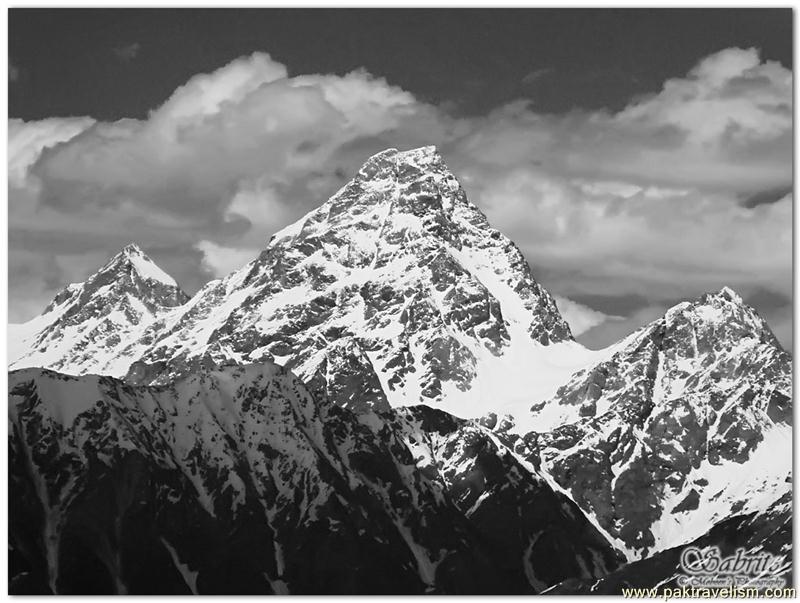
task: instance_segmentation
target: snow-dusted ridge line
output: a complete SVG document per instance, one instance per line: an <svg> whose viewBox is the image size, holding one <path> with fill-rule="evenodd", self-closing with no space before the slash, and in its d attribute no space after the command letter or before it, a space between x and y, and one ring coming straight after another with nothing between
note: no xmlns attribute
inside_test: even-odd
<svg viewBox="0 0 800 603"><path fill-rule="evenodd" d="M72 592L60 559L73 560L87 551L119 557L111 572L117 592L137 592L136 572L124 571L130 559L149 567L167 567L184 590L210 592L223 559L237 556L242 546L253 547L246 563L264 583L258 592L307 592L318 576L327 593L356 588L373 589L361 567L372 569L401 593L451 593L453 576L503 592L510 578L520 592L532 593L526 574L537 575L536 589L572 576L599 577L618 564L618 558L569 500L553 492L544 480L523 474L513 457L488 431L429 408L411 412L354 414L313 397L292 373L270 362L208 370L162 386L133 386L108 376L71 376L32 367L10 373L9 419L14 505L30 494L29 481L40 478L50 489L33 489L52 510L52 520L42 525L37 514L19 516L13 542L27 545L44 529L53 553L44 564L52 592ZM538 501L524 517L512 518L515 533L538 533L557 520L560 532L520 555L479 535L495 532L494 513L466 513L471 504L463 487L478 472L486 472L486 494L477 493L482 509L504 506L506 499ZM66 535L89 521L99 537L76 549ZM486 466L474 457L465 435L485 440L490 461ZM126 532L138 525L139 536L103 542L103 534ZM148 538L162 555L131 555ZM510 573L506 565L493 566L494 556L501 555L515 568ZM141 504L157 515L125 513ZM322 569L338 562L335 581ZM438 473L419 450L437 457ZM103 503L110 494L117 505L110 513ZM456 431L446 434L439 431L442 420ZM511 471L491 469L494 463L507 463ZM163 568L152 579L164 579Z"/></svg>

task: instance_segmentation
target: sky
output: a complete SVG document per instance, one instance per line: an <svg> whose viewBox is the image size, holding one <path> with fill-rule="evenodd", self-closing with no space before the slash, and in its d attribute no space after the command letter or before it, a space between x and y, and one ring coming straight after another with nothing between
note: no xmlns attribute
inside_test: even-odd
<svg viewBox="0 0 800 603"><path fill-rule="evenodd" d="M403 149L435 143L474 203L523 250L537 279L554 294L580 342L602 348L657 317L675 303L730 285L765 317L786 348L792 345L792 14L790 9L637 10L207 9L11 9L9 13L9 321L20 322L36 316L66 283L83 280L126 243L137 242L190 293L256 256L274 232L314 208L344 184L370 155L390 146Z"/></svg>

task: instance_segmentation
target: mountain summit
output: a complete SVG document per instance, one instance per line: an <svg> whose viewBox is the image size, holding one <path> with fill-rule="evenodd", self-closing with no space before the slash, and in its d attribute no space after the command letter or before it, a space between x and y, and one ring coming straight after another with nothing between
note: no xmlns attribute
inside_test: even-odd
<svg viewBox="0 0 800 603"><path fill-rule="evenodd" d="M575 342L551 295L536 282L521 251L490 224L474 205L433 146L403 152L391 149L371 157L348 184L321 206L274 235L260 256L227 278L207 284L185 307L177 322L154 324L147 336L155 342L129 372L128 379L141 383L164 383L201 367L272 359L295 372L316 394L326 396L347 407L385 408L424 402L466 417L481 415L488 396L503 410L529 406L532 392L553 393L555 384L574 370L570 362L589 353Z"/></svg>
<svg viewBox="0 0 800 603"><path fill-rule="evenodd" d="M740 514L763 513L792 490L792 404L791 361L761 317L731 290L727 288L672 307L666 314L614 346L606 359L575 374L553 398L534 405L530 422L537 431L524 436L526 455L541 466L614 539L631 558L639 558L699 538L713 525Z"/></svg>
<svg viewBox="0 0 800 603"><path fill-rule="evenodd" d="M177 287L176 281L153 262L137 244L131 243L126 246L105 265L99 272L101 274L109 272L124 276L128 276L139 281L149 281L162 284L171 287Z"/></svg>
<svg viewBox="0 0 800 603"><path fill-rule="evenodd" d="M75 374L81 374L94 372L117 376L124 375L130 363L142 349L141 334L153 321L186 302L188 298L173 279L160 268L135 244L129 244L84 282L70 284L57 294L41 315L22 325L9 325L9 367L13 369L28 367L45 367ZM125 355L120 350L128 347L130 342L139 342L140 348L130 347Z"/></svg>
<svg viewBox="0 0 800 603"><path fill-rule="evenodd" d="M370 157L352 180L321 206L274 235L259 257L224 279L210 282L188 302L173 280L150 261L137 246L128 246L83 284L66 288L41 317L22 329L26 334L11 368L33 365L79 373L98 370L137 383L159 384L204 368L272 360L294 371L315 392L345 407L387 409L393 406L428 403L465 417L483 415L487 398L502 413L515 412L548 395L573 372L594 356L575 342L551 295L536 282L522 253L509 239L491 227L481 210L474 206L434 146L404 151L389 149ZM38 352L44 342L39 324L62 324L49 336L47 354ZM115 299L126 305L110 319ZM141 305L148 312L146 320L133 311ZM106 336L96 337L97 320ZM63 330L64 319L73 330Z"/></svg>

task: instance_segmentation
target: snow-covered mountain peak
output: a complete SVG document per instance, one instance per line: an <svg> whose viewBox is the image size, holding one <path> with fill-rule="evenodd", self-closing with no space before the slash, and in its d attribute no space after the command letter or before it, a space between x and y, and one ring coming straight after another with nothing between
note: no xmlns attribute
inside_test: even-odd
<svg viewBox="0 0 800 603"><path fill-rule="evenodd" d="M270 242L285 246L297 246L298 240L314 244L320 239L326 243L341 243L351 252L363 251L372 260L377 247L389 245L396 249L402 243L424 239L437 239L422 247L427 250L437 243L450 243L461 248L464 229L477 227L486 230L486 236L490 235L492 230L480 210L468 201L462 188L434 146L404 151L388 149L369 158L351 180L327 201L293 224L273 236ZM420 251L418 246L408 251Z"/></svg>
<svg viewBox="0 0 800 603"><path fill-rule="evenodd" d="M129 257L134 256L146 256L144 252L138 244L133 241L122 248L117 255Z"/></svg>
<svg viewBox="0 0 800 603"><path fill-rule="evenodd" d="M729 288L674 306L661 317L614 346L604 360L575 374L552 398L531 407L535 432L550 432L543 435L528 434L524 439L538 448L534 455L585 510L594 514L613 537L622 539L636 554L667 548L701 535L711 525L735 514L765 510L791 486L791 436L792 404L791 361L761 317Z"/></svg>
<svg viewBox="0 0 800 603"><path fill-rule="evenodd" d="M69 285L57 295L45 311L48 314L69 307L68 315L75 315L75 319L86 316L88 311L92 317L109 310L121 303L135 308L131 315L131 320L137 322L141 314L156 314L166 309L173 308L186 302L189 298L180 288L174 279L161 269L136 244L129 244L116 254L98 270L82 283L74 283Z"/></svg>
<svg viewBox="0 0 800 603"><path fill-rule="evenodd" d="M708 292L693 300L684 301L677 304L668 310L667 314L680 313L688 311L693 312L703 312L703 308L715 311L720 315L733 311L739 312L741 308L746 308L746 304L741 296L729 287L726 286L716 292ZM711 318L711 314L705 314L705 318Z"/></svg>
<svg viewBox="0 0 800 603"><path fill-rule="evenodd" d="M146 264L153 263L152 261L136 243L130 243L122 248L107 261L97 272L101 273L109 271L123 270L128 266L132 266L136 263Z"/></svg>
<svg viewBox="0 0 800 603"><path fill-rule="evenodd" d="M155 320L185 303L189 299L173 279L161 269L136 245L128 245L115 255L95 273L82 283L72 283L59 292L41 315L22 325L9 325L9 366L14 369L33 366L51 368L74 374L100 372L116 376L124 373L136 352L136 345L123 354L122 349L138 342L138 353L142 352L144 343L140 341L143 331Z"/></svg>
<svg viewBox="0 0 800 603"><path fill-rule="evenodd" d="M744 304L743 300L740 295L728 286L725 286L715 295L725 298L730 301L735 303Z"/></svg>
<svg viewBox="0 0 800 603"><path fill-rule="evenodd" d="M447 167L435 147L431 146L401 152L393 148L382 151L369 158L350 181L329 199L294 223L274 234L262 255L267 254L272 247L298 246L298 240L311 253L317 249L308 248L308 243L315 244L320 238L328 243L342 243L350 250L351 244L367 243L374 253L376 241L400 237L410 234L417 239L423 232L423 226L433 221L441 223L454 221L453 210L460 197L464 210L473 215L472 221L483 224L489 229L485 216L469 202L455 177Z"/></svg>
<svg viewBox="0 0 800 603"><path fill-rule="evenodd" d="M378 171L397 171L405 166L428 170L437 169L447 169L443 158L435 146L431 145L403 151L393 148L386 149L372 156L367 160L359 171L357 177L373 178Z"/></svg>
<svg viewBox="0 0 800 603"><path fill-rule="evenodd" d="M348 184L313 211L275 235L260 256L241 270L201 290L173 326L152 335L161 338L129 377L137 381L163 382L199 363L255 362L268 357L288 366L319 392L347 406L354 403L381 408L397 405L445 403L453 413L471 418L498 408L497 400L487 409L485 393L510 382L517 388L498 403L505 413L512 398L525 407L532 391L548 390L555 378L566 378L571 363L560 361L584 350L574 340L551 295L537 283L520 249L490 225L485 215L473 204L434 146L404 151L389 149L370 158ZM556 343L571 348L554 352L555 364L544 358Z"/></svg>
<svg viewBox="0 0 800 603"><path fill-rule="evenodd" d="M98 272L98 274L114 273L122 275L129 275L141 279L155 281L171 287L178 287L175 279L162 270L138 245L132 243L127 245L107 262Z"/></svg>
<svg viewBox="0 0 800 603"><path fill-rule="evenodd" d="M646 332L656 328L663 328L669 333L682 340L705 341L709 346L719 341L726 345L742 345L746 341L766 343L780 347L780 345L766 322L753 308L746 304L741 296L728 287L723 287L719 292L704 294L695 300L680 303L668 310L663 319L663 325L657 321L642 330Z"/></svg>

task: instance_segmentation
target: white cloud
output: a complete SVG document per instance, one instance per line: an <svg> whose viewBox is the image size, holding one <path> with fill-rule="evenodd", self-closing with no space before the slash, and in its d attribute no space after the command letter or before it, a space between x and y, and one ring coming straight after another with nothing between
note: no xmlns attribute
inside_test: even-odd
<svg viewBox="0 0 800 603"><path fill-rule="evenodd" d="M619 317L611 317L601 312L592 309L586 306L560 296L555 296L555 300L558 308L561 314L569 325L572 332L573 336L577 337L595 327L610 319L616 319Z"/></svg>
<svg viewBox="0 0 800 603"><path fill-rule="evenodd" d="M265 84L285 79L288 74L285 66L272 60L270 56L262 53L255 53L247 57L241 57L210 74L200 74L193 77L185 84L179 87L164 104L151 113L148 126L156 133L167 133L172 136L177 136L182 128L198 124L204 117L220 113L224 110L223 105L233 106L241 102Z"/></svg>
<svg viewBox="0 0 800 603"><path fill-rule="evenodd" d="M261 249L248 249L224 247L216 244L210 241L199 241L196 246L204 254L203 261L204 266L217 278L223 277L235 270L240 268L256 257L259 253Z"/></svg>
<svg viewBox="0 0 800 603"><path fill-rule="evenodd" d="M736 142L747 143L761 139L769 140L783 135L792 129L791 101L792 73L775 62L760 62L757 50L733 48L719 52L704 59L685 78L668 80L659 94L631 105L617 115L616 119L625 124L648 124L658 127L675 126L686 132L691 143L695 145L709 145L724 153L723 144L728 146Z"/></svg>
<svg viewBox="0 0 800 603"><path fill-rule="evenodd" d="M749 209L742 207L731 194L693 192L653 197L643 191L636 195L598 194L588 195L583 188L541 170L521 168L513 171L471 173L465 185L472 198L478 198L491 221L520 245L535 266L558 274L550 279L550 286L563 295L592 294L612 295L633 294L660 300L695 295L705 290L715 290L726 284L745 291L757 285L791 295L791 276L792 198L788 196L778 202Z"/></svg>
<svg viewBox="0 0 800 603"><path fill-rule="evenodd" d="M599 180L646 187L654 186L721 191L732 193L753 192L791 183L792 173L792 76L789 70L773 62L760 63L756 50L729 49L706 58L684 78L669 80L659 93L633 102L619 113L595 112L572 112L562 115L538 115L524 102L511 103L495 111L480 122L457 146L465 156L465 163L477 163L492 167L540 165L550 174L593 181Z"/></svg>
<svg viewBox="0 0 800 603"><path fill-rule="evenodd" d="M31 122L25 122L19 119L10 119L8 123L8 170L9 186L20 188L32 185L28 180L30 167L38 160L44 150L55 146L60 143L66 142L88 129L95 121L90 118L53 118Z"/></svg>
<svg viewBox="0 0 800 603"><path fill-rule="evenodd" d="M92 119L11 122L9 142L11 262L27 253L42 259L71 253L76 271L94 269L92 257L112 254L122 241L134 240L159 252L181 283L196 283L239 266L262 249L273 232L320 204L349 178L368 155L384 148L437 144L471 197L498 227L519 244L555 294L579 299L585 295L637 295L652 309L672 300L729 285L744 293L760 288L791 296L791 196L750 209L741 205L750 194L791 186L791 72L775 62L762 62L755 50L729 49L701 60L685 77L669 80L658 93L634 100L619 113L574 111L563 115L541 115L524 102L512 102L482 117L457 118L362 70L341 76L321 74L289 77L286 67L262 52L241 58L211 73L194 76L145 119L95 124ZM11 305L34 314L33 297L40 291L45 306L50 288L28 283L43 278L33 269L12 272ZM608 321L588 327L599 316L581 308L571 320L593 337L625 321Z"/></svg>
<svg viewBox="0 0 800 603"><path fill-rule="evenodd" d="M12 121L8 161L15 187L9 198L11 253L27 251L45 254L99 250L112 254L121 241L136 240L143 245L173 250L165 258L184 256L191 261L175 275L183 283L210 277L222 263L185 253L204 240L225 248L261 249L274 230L304 213L341 185L343 176L352 173L366 156L390 144L393 131L401 130L408 141L441 129L435 109L416 102L412 95L362 71L341 76L317 75L288 78L286 68L261 52L235 61L214 72L193 77L145 119L93 124L93 119L55 119L31 123ZM15 281L13 291L22 290L22 284Z"/></svg>

